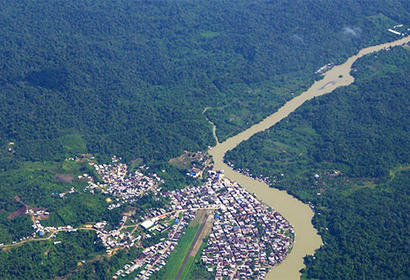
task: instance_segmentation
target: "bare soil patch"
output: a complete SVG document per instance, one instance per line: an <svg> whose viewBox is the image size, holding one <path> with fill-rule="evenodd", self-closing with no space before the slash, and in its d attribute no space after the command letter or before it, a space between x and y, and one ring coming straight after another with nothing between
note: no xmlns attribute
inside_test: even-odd
<svg viewBox="0 0 410 280"><path fill-rule="evenodd" d="M74 175L70 174L56 174L56 179L61 182L72 183L73 179L74 179Z"/></svg>
<svg viewBox="0 0 410 280"><path fill-rule="evenodd" d="M11 220L20 215L24 215L26 211L26 206L23 206L21 207L15 211L11 213L8 215L7 219Z"/></svg>
<svg viewBox="0 0 410 280"><path fill-rule="evenodd" d="M199 250L202 244L204 238L210 234L212 229L213 221L213 211L209 211L208 214L208 216L206 218L205 224L202 230L199 234L198 238L194 244L190 253L189 256L195 257Z"/></svg>
<svg viewBox="0 0 410 280"><path fill-rule="evenodd" d="M136 213L136 209L138 208L129 206L127 207L126 207L125 211L122 213L121 214L125 216L130 216L128 217L135 215Z"/></svg>
<svg viewBox="0 0 410 280"><path fill-rule="evenodd" d="M193 159L192 157L192 153L185 151L184 152L181 156L174 158L170 159L169 162L172 165L176 166L177 168L186 169L190 166Z"/></svg>

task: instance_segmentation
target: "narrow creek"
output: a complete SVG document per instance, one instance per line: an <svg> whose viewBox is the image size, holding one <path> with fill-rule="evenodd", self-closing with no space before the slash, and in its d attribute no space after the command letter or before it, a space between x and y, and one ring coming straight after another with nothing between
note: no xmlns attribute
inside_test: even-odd
<svg viewBox="0 0 410 280"><path fill-rule="evenodd" d="M284 104L278 111L267 117L263 120L240 133L220 143L217 140L217 145L209 149L209 153L213 156L215 170L224 170L225 176L230 179L237 182L262 201L283 215L291 224L294 228L295 232L295 241L294 246L290 254L281 264L274 267L268 274L266 279L276 279L280 280L295 279L300 279L300 275L299 270L304 268L303 257L315 253L313 252L321 246L322 241L316 230L311 223L314 214L311 208L286 192L275 189L269 188L267 184L246 176L234 170L223 161L226 152L233 149L242 142L247 140L255 134L270 128L293 112L305 102L311 99L331 92L338 87L349 85L354 82L354 78L350 74L351 69L354 62L361 57L367 54L410 42L410 35L395 41L365 48L361 50L355 55L349 57L345 63L335 66L327 72L323 74L323 79L317 81L306 91ZM214 136L216 137L214 125Z"/></svg>

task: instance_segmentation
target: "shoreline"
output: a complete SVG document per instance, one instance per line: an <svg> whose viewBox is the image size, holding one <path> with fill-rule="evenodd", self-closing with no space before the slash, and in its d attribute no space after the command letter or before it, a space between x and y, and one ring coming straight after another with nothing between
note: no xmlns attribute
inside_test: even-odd
<svg viewBox="0 0 410 280"><path fill-rule="evenodd" d="M287 192L287 191L269 187L266 183L250 177L238 172L224 162L224 157L227 151L232 150L242 142L247 140L255 134L270 128L286 117L310 99L326 94L330 93L338 87L347 86L354 82L354 78L350 73L354 62L365 55L387 49L391 47L402 45L410 41L410 36L408 36L394 41L364 48L354 55L350 57L342 64L336 65L323 74L323 79L316 81L304 92L288 101L275 112L264 119L234 136L229 138L213 147L208 150L214 161L214 170L224 170L225 176L241 185L249 192L254 194L261 201L271 207L289 221L295 231L295 237L293 247L287 258L280 264L272 268L265 279L300 279L300 269L305 267L303 260L304 256L314 254L317 249L322 245L322 241L316 230L311 223L314 213L311 207ZM216 126L211 122L213 126L214 137L215 136Z"/></svg>

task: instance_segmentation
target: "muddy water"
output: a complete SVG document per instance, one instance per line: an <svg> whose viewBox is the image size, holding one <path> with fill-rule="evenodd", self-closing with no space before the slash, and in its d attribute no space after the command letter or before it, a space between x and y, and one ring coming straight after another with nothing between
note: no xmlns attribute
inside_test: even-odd
<svg viewBox="0 0 410 280"><path fill-rule="evenodd" d="M306 255L311 254L322 245L322 241L311 223L313 212L310 207L285 192L275 189L269 188L267 184L260 182L237 172L223 162L223 158L226 152L233 149L242 142L245 141L255 134L271 127L294 111L306 101L318 96L326 94L341 86L346 86L352 83L354 79L350 74L352 64L359 58L367 54L391 47L401 45L410 41L410 36L399 40L362 49L359 53L351 57L343 64L335 66L324 74L322 80L316 82L306 91L286 103L276 112L269 116L265 119L242 132L230 138L210 149L209 152L213 157L215 164L215 170L224 170L226 177L237 182L244 187L251 193L254 193L261 200L283 215L292 225L295 231L295 241L293 249L287 258L279 265L274 267L267 275L266 279L300 279L300 275L299 270L304 267L303 258Z"/></svg>

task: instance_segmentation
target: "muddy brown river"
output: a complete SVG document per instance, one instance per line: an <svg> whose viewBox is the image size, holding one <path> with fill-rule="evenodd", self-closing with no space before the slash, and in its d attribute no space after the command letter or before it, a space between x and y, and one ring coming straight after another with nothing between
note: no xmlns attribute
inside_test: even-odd
<svg viewBox="0 0 410 280"><path fill-rule="evenodd" d="M253 126L221 143L217 143L215 147L210 148L209 153L214 157L214 170L224 170L225 176L246 188L250 193L254 193L259 199L283 215L291 224L294 228L295 232L295 241L293 249L287 258L280 264L271 269L266 278L275 280L300 279L300 275L299 270L304 268L303 256L311 254L323 244L321 239L311 222L314 213L310 207L287 193L276 189L269 188L267 184L253 179L237 172L223 162L223 159L226 152L233 149L242 142L247 140L252 136L257 133L268 129L286 117L300 106L306 101L311 99L331 92L338 87L350 85L355 80L350 74L353 63L359 58L367 54L379 51L387 48L404 44L410 41L410 35L395 41L362 49L359 53L348 58L346 62L340 65L336 65L330 70L323 74L323 79L317 81L306 91L284 104L279 110Z"/></svg>

